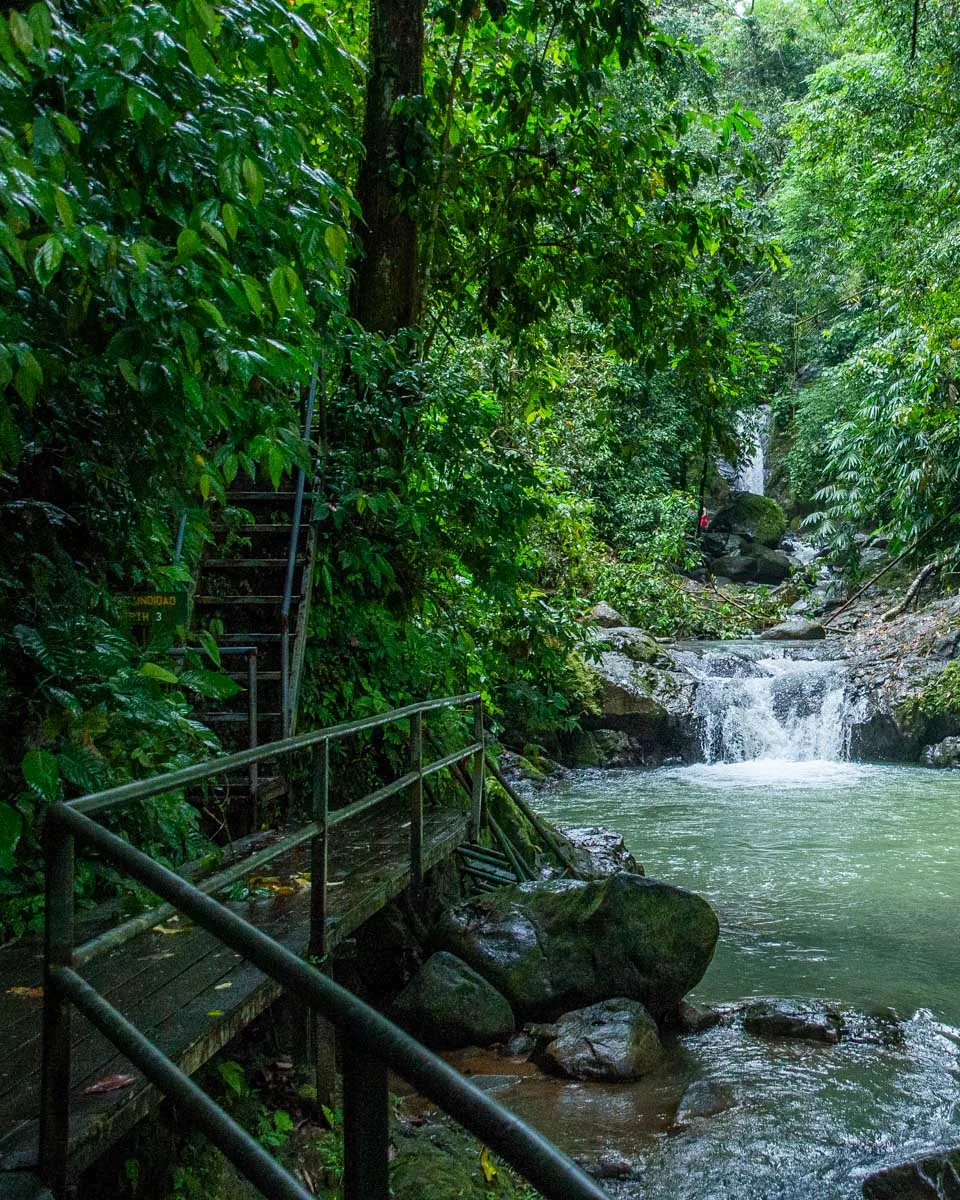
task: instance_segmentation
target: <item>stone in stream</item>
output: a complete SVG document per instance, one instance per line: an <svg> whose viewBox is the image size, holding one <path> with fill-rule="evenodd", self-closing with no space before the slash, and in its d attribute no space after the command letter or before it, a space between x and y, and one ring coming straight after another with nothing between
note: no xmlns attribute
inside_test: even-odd
<svg viewBox="0 0 960 1200"><path fill-rule="evenodd" d="M747 557L755 559L757 564L751 577L755 582L777 584L787 579L790 574L792 565L787 555L779 550L769 548L758 543L745 543L743 552Z"/></svg>
<svg viewBox="0 0 960 1200"><path fill-rule="evenodd" d="M699 1080L690 1084L682 1096L675 1119L675 1127L684 1127L696 1118L705 1118L720 1114L733 1106L735 1102L732 1086L724 1083L706 1080Z"/></svg>
<svg viewBox="0 0 960 1200"><path fill-rule="evenodd" d="M452 954L441 952L431 956L395 1001L391 1014L398 1023L431 1046L447 1049L475 1045L485 1045L509 1037L515 1030L513 1013L505 997L474 970Z"/></svg>
<svg viewBox="0 0 960 1200"><path fill-rule="evenodd" d="M707 901L689 891L636 875L620 874L597 880L553 880L505 887L447 909L438 922L435 944L461 958L492 983L505 996L520 1019L549 1019L572 1009L616 996L638 1000L659 1020L674 1014L681 997L698 983L712 959L719 931L718 919Z"/></svg>
<svg viewBox="0 0 960 1200"><path fill-rule="evenodd" d="M598 625L604 628L626 627L628 622L610 605L606 601L601 601L593 607L587 615L591 619Z"/></svg>
<svg viewBox="0 0 960 1200"><path fill-rule="evenodd" d="M601 878L621 872L643 875L644 870L627 848L623 836L615 831L599 826L576 826L557 824L557 828L572 849L577 870L581 876Z"/></svg>
<svg viewBox="0 0 960 1200"><path fill-rule="evenodd" d="M544 1048L538 1059L540 1065L567 1077L582 1080L618 1082L640 1079L661 1064L663 1053L654 1020L641 1004L634 1000L616 998L562 1015L557 1022L557 1037Z"/></svg>
<svg viewBox="0 0 960 1200"><path fill-rule="evenodd" d="M732 582L744 582L753 578L758 568L758 560L752 556L737 553L725 555L712 559L709 564L710 570L716 579L722 578Z"/></svg>
<svg viewBox="0 0 960 1200"><path fill-rule="evenodd" d="M870 1175L864 1180L863 1193L865 1200L960 1200L960 1149L945 1151L920 1159L885 1169Z"/></svg>
<svg viewBox="0 0 960 1200"><path fill-rule="evenodd" d="M938 743L925 746L921 752L920 759L921 765L936 768L955 768L960 766L960 737L946 737Z"/></svg>
<svg viewBox="0 0 960 1200"><path fill-rule="evenodd" d="M773 626L760 634L760 638L764 640L817 640L822 639L827 635L823 625L817 622L794 618L790 620Z"/></svg>
<svg viewBox="0 0 960 1200"><path fill-rule="evenodd" d="M744 1027L750 1034L765 1037L811 1040L835 1045L840 1039L842 1022L839 1014L834 1011L788 1001L760 1001L749 1006L744 1013Z"/></svg>

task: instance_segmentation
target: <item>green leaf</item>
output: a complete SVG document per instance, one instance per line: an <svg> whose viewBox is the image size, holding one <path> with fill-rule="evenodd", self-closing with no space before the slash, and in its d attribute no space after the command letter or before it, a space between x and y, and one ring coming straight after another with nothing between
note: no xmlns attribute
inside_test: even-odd
<svg viewBox="0 0 960 1200"><path fill-rule="evenodd" d="M222 700L230 699L244 690L239 684L228 676L219 672L204 670L184 671L180 679L181 684L197 694L209 699Z"/></svg>
<svg viewBox="0 0 960 1200"><path fill-rule="evenodd" d="M185 42L191 65L198 76L203 77L208 76L216 78L219 73L217 65L211 54L198 36L192 31L188 31L185 36Z"/></svg>
<svg viewBox="0 0 960 1200"><path fill-rule="evenodd" d="M39 388L43 381L43 374L41 366L33 354L28 351L23 357L21 364L14 378L14 388L28 406L32 406Z"/></svg>
<svg viewBox="0 0 960 1200"><path fill-rule="evenodd" d="M30 8L27 14L27 19L33 34L35 44L40 51L46 53L49 49L52 43L53 26L50 11L46 3L41 1Z"/></svg>
<svg viewBox="0 0 960 1200"><path fill-rule="evenodd" d="M10 13L9 22L10 33L15 46L24 54L28 54L32 50L34 42L34 35L30 25L22 14L15 10Z"/></svg>
<svg viewBox="0 0 960 1200"><path fill-rule="evenodd" d="M0 224L0 245L15 262L26 271L26 262L22 244L7 224Z"/></svg>
<svg viewBox="0 0 960 1200"><path fill-rule="evenodd" d="M239 229L239 219L235 208L232 204L226 203L222 207L222 217L226 231L231 240L236 240Z"/></svg>
<svg viewBox="0 0 960 1200"><path fill-rule="evenodd" d="M179 261L188 259L203 249L203 242L198 232L186 227L179 235L177 241L177 255Z"/></svg>
<svg viewBox="0 0 960 1200"><path fill-rule="evenodd" d="M259 285L252 277L245 275L241 277L241 283L243 290L251 309L258 318L262 316L263 302Z"/></svg>
<svg viewBox="0 0 960 1200"><path fill-rule="evenodd" d="M43 288L52 280L63 258L64 248L63 242L57 234L51 234L45 240L36 254L34 261L34 274Z"/></svg>
<svg viewBox="0 0 960 1200"><path fill-rule="evenodd" d="M284 456L279 447L271 445L267 453L267 470L274 490L277 490L283 475L284 468L286 464Z"/></svg>
<svg viewBox="0 0 960 1200"><path fill-rule="evenodd" d="M178 676L169 670L155 663L147 662L142 665L139 673L145 677L151 679L161 682L175 684L179 682Z"/></svg>
<svg viewBox="0 0 960 1200"><path fill-rule="evenodd" d="M148 111L147 97L143 90L137 87L131 87L127 90L126 97L126 101L129 114L136 124L139 124Z"/></svg>
<svg viewBox="0 0 960 1200"><path fill-rule="evenodd" d="M204 298L201 298L196 301L197 306L210 316L218 328L222 329L226 329L226 322L219 310L212 302Z"/></svg>
<svg viewBox="0 0 960 1200"><path fill-rule="evenodd" d="M245 157L242 163L242 176L246 186L247 194L252 204L256 208L262 200L264 195L264 180L259 168L251 158Z"/></svg>
<svg viewBox="0 0 960 1200"><path fill-rule="evenodd" d="M24 779L31 790L45 800L52 802L57 799L59 791L59 770L55 756L50 752L43 750L31 750L24 756L21 766Z"/></svg>
<svg viewBox="0 0 960 1200"><path fill-rule="evenodd" d="M336 265L342 270L346 264L346 252L348 244L348 236L345 229L337 225L332 225L327 227L324 234L324 241Z"/></svg>
<svg viewBox="0 0 960 1200"><path fill-rule="evenodd" d="M131 244L130 251L132 257L138 268L141 272L145 272L149 266L150 260L150 248L147 242L138 239Z"/></svg>
<svg viewBox="0 0 960 1200"><path fill-rule="evenodd" d="M139 378L131 362L125 358L118 360L118 368L123 378L130 387L135 391L140 391Z"/></svg>
<svg viewBox="0 0 960 1200"><path fill-rule="evenodd" d="M290 304L291 296L287 271L286 267L277 267L271 273L268 280L268 288L279 315L283 316Z"/></svg>
<svg viewBox="0 0 960 1200"><path fill-rule="evenodd" d="M198 637L202 647L210 658L219 669L222 665L220 651L215 639L207 630L199 630Z"/></svg>
<svg viewBox="0 0 960 1200"><path fill-rule="evenodd" d="M66 139L73 145L78 145L81 140L81 133L78 127L66 116L60 113L52 115L55 122Z"/></svg>
<svg viewBox="0 0 960 1200"><path fill-rule="evenodd" d="M20 813L11 806L5 803L0 803L0 870L11 871L14 866L15 852L22 833L23 819Z"/></svg>
<svg viewBox="0 0 960 1200"><path fill-rule="evenodd" d="M210 33L214 33L217 29L218 23L216 15L213 9L206 0L190 0L191 6L193 10L206 30Z"/></svg>
<svg viewBox="0 0 960 1200"><path fill-rule="evenodd" d="M227 241L220 229L210 221L202 220L201 225L202 231L221 249L226 253L228 249Z"/></svg>
<svg viewBox="0 0 960 1200"><path fill-rule="evenodd" d="M75 223L75 217L73 203L69 195L61 189L57 189L55 196L55 204L59 215L64 226L68 231L72 229Z"/></svg>

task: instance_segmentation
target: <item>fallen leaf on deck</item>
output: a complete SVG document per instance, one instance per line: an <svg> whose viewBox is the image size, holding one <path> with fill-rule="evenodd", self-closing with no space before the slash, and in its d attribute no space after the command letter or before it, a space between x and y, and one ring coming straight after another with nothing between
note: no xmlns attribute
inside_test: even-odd
<svg viewBox="0 0 960 1200"><path fill-rule="evenodd" d="M171 928L168 926L158 925L151 928L153 932L166 935L180 934L189 932L189 927L177 928Z"/></svg>
<svg viewBox="0 0 960 1200"><path fill-rule="evenodd" d="M122 1089L134 1084L135 1076L126 1074L116 1074L102 1078L83 1090L83 1094L88 1095L99 1094Z"/></svg>
<svg viewBox="0 0 960 1200"><path fill-rule="evenodd" d="M283 885L272 885L269 890L275 895L282 896L293 894L296 890L295 887Z"/></svg>
<svg viewBox="0 0 960 1200"><path fill-rule="evenodd" d="M491 1160L488 1149L484 1148L481 1153L480 1159L480 1163L483 1174L487 1183L491 1183L497 1176L498 1172L497 1168Z"/></svg>
<svg viewBox="0 0 960 1200"><path fill-rule="evenodd" d="M7 994L23 998L42 998L43 994L43 987L32 987L17 985L6 989Z"/></svg>
<svg viewBox="0 0 960 1200"><path fill-rule="evenodd" d="M223 1011L218 1009L214 1009L207 1012L207 1016L210 1017L215 1018L223 1016Z"/></svg>
<svg viewBox="0 0 960 1200"><path fill-rule="evenodd" d="M214 990L221 990L233 987L232 986L232 981L226 981L215 985Z"/></svg>

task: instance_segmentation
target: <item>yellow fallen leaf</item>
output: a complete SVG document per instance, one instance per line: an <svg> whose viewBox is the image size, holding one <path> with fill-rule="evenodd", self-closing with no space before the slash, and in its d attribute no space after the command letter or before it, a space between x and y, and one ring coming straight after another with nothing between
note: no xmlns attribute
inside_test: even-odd
<svg viewBox="0 0 960 1200"><path fill-rule="evenodd" d="M296 890L294 887L283 885L272 885L269 890L274 894L280 896L293 894Z"/></svg>
<svg viewBox="0 0 960 1200"><path fill-rule="evenodd" d="M214 990L220 990L227 989L232 987L232 981L226 981L215 985Z"/></svg>
<svg viewBox="0 0 960 1200"><path fill-rule="evenodd" d="M43 987L32 987L17 985L6 989L7 994L23 998L42 998L43 994Z"/></svg>
<svg viewBox="0 0 960 1200"><path fill-rule="evenodd" d="M485 1179L487 1183L492 1183L498 1174L497 1168L493 1163L490 1157L488 1149L485 1146L481 1152L480 1161L481 1168Z"/></svg>
<svg viewBox="0 0 960 1200"><path fill-rule="evenodd" d="M159 934L168 935L182 934L183 933L189 932L189 927L173 928L162 925L158 925L153 927L152 926L152 931Z"/></svg>

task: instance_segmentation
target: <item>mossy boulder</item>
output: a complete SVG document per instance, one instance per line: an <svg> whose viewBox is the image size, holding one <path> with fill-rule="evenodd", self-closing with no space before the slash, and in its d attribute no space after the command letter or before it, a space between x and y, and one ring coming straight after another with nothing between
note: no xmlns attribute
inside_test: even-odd
<svg viewBox="0 0 960 1200"><path fill-rule="evenodd" d="M776 547L786 531L787 519L782 506L771 497L740 492L734 494L730 502L715 515L710 523L708 533L713 534L734 534L771 548Z"/></svg>
<svg viewBox="0 0 960 1200"><path fill-rule="evenodd" d="M390 1173L391 1193L395 1200L513 1200L518 1192L505 1169L499 1167L491 1179L486 1178L481 1161L482 1146L468 1135L459 1130L440 1125L431 1125L423 1128L394 1133L393 1140L395 1154Z"/></svg>
<svg viewBox="0 0 960 1200"><path fill-rule="evenodd" d="M674 1013L682 996L699 982L712 958L719 931L718 919L707 902L692 892L626 872L600 880L557 880L506 887L451 908L441 916L435 935L437 947L450 951L478 971L507 998L518 1020L552 1019L564 1012L617 996L640 1001L658 1020Z"/></svg>
<svg viewBox="0 0 960 1200"><path fill-rule="evenodd" d="M445 951L431 956L395 1001L391 1015L400 1024L427 1044L442 1049L487 1044L507 1039L515 1030L514 1016L507 999L466 963Z"/></svg>

